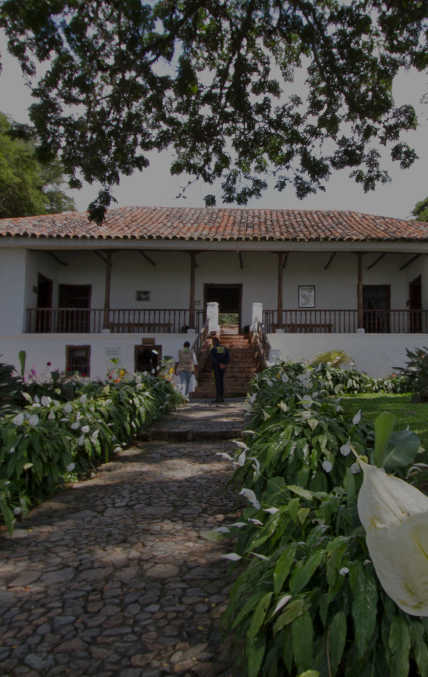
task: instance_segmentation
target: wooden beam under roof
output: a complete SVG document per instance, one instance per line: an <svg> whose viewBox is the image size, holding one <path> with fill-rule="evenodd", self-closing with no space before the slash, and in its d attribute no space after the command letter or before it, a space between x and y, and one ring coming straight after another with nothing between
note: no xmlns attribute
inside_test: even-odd
<svg viewBox="0 0 428 677"><path fill-rule="evenodd" d="M103 257L101 253L99 251L95 250L93 250L93 253L99 257L104 263L107 263L107 259Z"/></svg>
<svg viewBox="0 0 428 677"><path fill-rule="evenodd" d="M285 269L287 261L289 254L289 252L285 252L284 254L283 265L282 263L282 268Z"/></svg>
<svg viewBox="0 0 428 677"><path fill-rule="evenodd" d="M239 250L238 254L240 263L240 268L243 269L243 261L242 254Z"/></svg>
<svg viewBox="0 0 428 677"><path fill-rule="evenodd" d="M421 256L423 255L421 254L417 254L414 256L403 265L399 268L400 271L404 269L410 265Z"/></svg>
<svg viewBox="0 0 428 677"><path fill-rule="evenodd" d="M156 264L146 253L141 250L138 250L138 253L144 258L151 263L152 266L156 266Z"/></svg>
<svg viewBox="0 0 428 677"><path fill-rule="evenodd" d="M64 266L68 266L68 263L67 263L63 261L53 253L51 252L45 252L48 253L51 258L52 258L58 263Z"/></svg>
<svg viewBox="0 0 428 677"><path fill-rule="evenodd" d="M367 267L367 270L369 270L371 269L378 263L386 256L386 253L382 253L374 262Z"/></svg>
<svg viewBox="0 0 428 677"><path fill-rule="evenodd" d="M329 267L331 263L335 257L337 253L338 252L333 252L330 257L325 267L324 266L324 270L327 270Z"/></svg>

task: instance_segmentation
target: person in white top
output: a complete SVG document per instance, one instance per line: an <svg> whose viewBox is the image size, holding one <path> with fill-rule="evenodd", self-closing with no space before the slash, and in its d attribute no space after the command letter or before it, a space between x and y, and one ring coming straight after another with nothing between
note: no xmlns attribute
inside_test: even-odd
<svg viewBox="0 0 428 677"><path fill-rule="evenodd" d="M195 374L195 367L197 364L197 360L194 351L190 349L190 342L186 341L183 345L183 349L179 350L176 356L175 367L175 374L180 377L180 387L183 398L188 399L189 395L189 389L192 376Z"/></svg>

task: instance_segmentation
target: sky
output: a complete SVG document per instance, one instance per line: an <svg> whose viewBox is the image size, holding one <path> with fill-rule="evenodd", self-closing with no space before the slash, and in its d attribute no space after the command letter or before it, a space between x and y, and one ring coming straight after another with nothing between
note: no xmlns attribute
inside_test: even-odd
<svg viewBox="0 0 428 677"><path fill-rule="evenodd" d="M260 199L253 199L248 203L247 208L270 209L344 210L405 219L411 218L411 211L417 202L428 196L428 105L419 103L422 96L428 89L428 77L412 70L398 74L393 91L396 105L411 104L415 107L420 125L416 131L408 132L401 138L415 149L419 157L410 169L400 170L398 163L392 163L384 149L380 149L385 159L382 168L387 170L392 180L390 184L378 186L375 191L367 193L349 177L350 168L334 172L326 185L326 190L301 200L296 197L291 186L281 193L273 188L274 180L269 181L269 188L264 191ZM198 183L186 190L185 197L176 198L189 178L184 175L178 177L170 175L170 167L173 157L172 152L164 151L162 153L152 152L146 155L150 162L150 167L141 173L136 171L131 177L122 177L120 185L113 190L118 206L204 207L204 195L213 193L217 195L217 206L222 206L220 185L214 187ZM0 74L0 111L23 123L28 121L28 108L34 100L23 78L17 60L7 53L5 36L0 33L0 50L3 70ZM98 186L85 184L81 190L66 191L74 198L77 209L83 212L98 193ZM305 99L304 72L300 71L292 89Z"/></svg>

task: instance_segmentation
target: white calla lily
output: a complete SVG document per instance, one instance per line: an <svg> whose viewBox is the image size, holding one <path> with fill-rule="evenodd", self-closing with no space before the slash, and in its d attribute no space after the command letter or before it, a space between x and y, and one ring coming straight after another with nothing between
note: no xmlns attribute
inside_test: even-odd
<svg viewBox="0 0 428 677"><path fill-rule="evenodd" d="M233 561L238 561L243 558L235 553L230 553L228 554L222 555L219 557Z"/></svg>
<svg viewBox="0 0 428 677"><path fill-rule="evenodd" d="M246 488L242 488L238 495L242 495L246 497L249 501L256 509L260 509L260 504L257 500L255 493L250 489Z"/></svg>
<svg viewBox="0 0 428 677"><path fill-rule="evenodd" d="M16 426L21 426L24 420L24 415L21 413L14 417L13 422Z"/></svg>
<svg viewBox="0 0 428 677"><path fill-rule="evenodd" d="M358 510L360 519L366 531L366 541L372 561L381 584L385 591L404 612L417 616L428 616L428 497L414 487L400 479L387 474L383 470L360 461L364 474L364 481L358 497Z"/></svg>
<svg viewBox="0 0 428 677"><path fill-rule="evenodd" d="M237 462L238 466L243 467L246 461L246 453L244 450L239 456L237 460Z"/></svg>
<svg viewBox="0 0 428 677"><path fill-rule="evenodd" d="M236 440L232 440L232 442L242 449L246 451L250 449L248 447L244 442Z"/></svg>
<svg viewBox="0 0 428 677"><path fill-rule="evenodd" d="M228 453L224 452L216 452L216 455L222 456L222 457L227 459L228 460L232 461L234 460Z"/></svg>

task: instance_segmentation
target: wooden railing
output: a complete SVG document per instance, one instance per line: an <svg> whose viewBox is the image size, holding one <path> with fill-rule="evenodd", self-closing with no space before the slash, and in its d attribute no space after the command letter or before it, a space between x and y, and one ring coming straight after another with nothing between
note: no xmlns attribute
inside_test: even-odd
<svg viewBox="0 0 428 677"><path fill-rule="evenodd" d="M185 333L189 324L189 309L111 309L108 314L108 328L111 333ZM57 308L55 309L27 309L27 333L101 333L104 327L104 309ZM198 333L203 321L203 310L195 311L195 329Z"/></svg>
<svg viewBox="0 0 428 677"><path fill-rule="evenodd" d="M281 327L285 333L356 333L358 326L358 310L320 310L300 309L298 310L283 310ZM395 333L399 334L416 333L428 333L428 310L375 310L363 310L363 326L366 333ZM263 312L264 323L267 333L275 332L278 327L278 315L276 310L267 310Z"/></svg>
<svg viewBox="0 0 428 677"><path fill-rule="evenodd" d="M269 354L271 347L264 326L256 318L255 322L256 330L252 334L252 341L255 349L259 357L262 367L266 369L269 358Z"/></svg>
<svg viewBox="0 0 428 677"><path fill-rule="evenodd" d="M198 363L196 367L196 378L199 378L200 373L204 366L210 347L207 342L208 337L209 333L209 319L206 319L201 332L198 335L191 347L194 352L197 359Z"/></svg>

